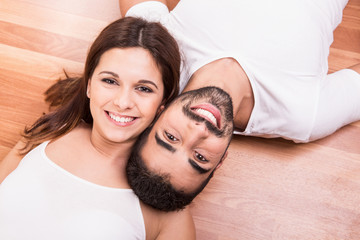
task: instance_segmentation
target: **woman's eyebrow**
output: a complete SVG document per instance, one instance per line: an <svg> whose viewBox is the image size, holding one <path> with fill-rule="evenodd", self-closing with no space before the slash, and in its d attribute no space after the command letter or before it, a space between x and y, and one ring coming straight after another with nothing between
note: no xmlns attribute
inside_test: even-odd
<svg viewBox="0 0 360 240"><path fill-rule="evenodd" d="M158 88L158 87L153 81L144 79L140 79L142 80L139 80L139 83L149 84L153 85L157 90ZM113 72L109 71L102 71L98 74L107 74L111 75L116 78L119 78L119 75Z"/></svg>
<svg viewBox="0 0 360 240"><path fill-rule="evenodd" d="M109 74L117 78L119 78L119 75L113 72L109 71L102 71L98 74Z"/></svg>
<svg viewBox="0 0 360 240"><path fill-rule="evenodd" d="M139 80L139 83L144 83L153 85L157 90L158 88L157 86L153 81L149 80L141 79L143 80Z"/></svg>

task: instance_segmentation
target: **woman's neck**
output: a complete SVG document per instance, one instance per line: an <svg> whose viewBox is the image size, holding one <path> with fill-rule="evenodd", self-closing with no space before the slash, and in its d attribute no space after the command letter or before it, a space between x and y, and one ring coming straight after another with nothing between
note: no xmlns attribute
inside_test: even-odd
<svg viewBox="0 0 360 240"><path fill-rule="evenodd" d="M119 142L113 142L107 139L93 131L91 131L89 138L91 145L96 152L100 155L110 160L117 161L125 160L121 162L126 162L130 155L131 149L135 142L135 140L131 140L126 142L117 143Z"/></svg>
<svg viewBox="0 0 360 240"><path fill-rule="evenodd" d="M129 188L126 176L126 166L133 143L114 143L105 141L93 134L92 127L85 123L81 123L69 133L49 143L46 149L46 153L51 160L61 167L74 175L93 183L110 187L125 188Z"/></svg>

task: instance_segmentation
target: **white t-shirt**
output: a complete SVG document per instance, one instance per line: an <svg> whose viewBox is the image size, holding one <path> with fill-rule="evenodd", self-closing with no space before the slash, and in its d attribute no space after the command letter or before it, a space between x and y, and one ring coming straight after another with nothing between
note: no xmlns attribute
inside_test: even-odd
<svg viewBox="0 0 360 240"><path fill-rule="evenodd" d="M78 240L82 239L91 240L117 240L121 239L132 240L140 240L145 239L145 226L138 198L131 189L122 189L100 186L75 176L63 169L47 158L45 151L48 141L33 150L24 157L16 170L11 173L0 185L0 240L22 240L26 239L47 240Z"/></svg>
<svg viewBox="0 0 360 240"><path fill-rule="evenodd" d="M299 142L305 142L323 137L330 134L345 124L360 119L360 75L351 70L342 70L329 82L327 76L329 47L333 40L333 30L341 22L342 11L346 4L347 0L222 0L181 0L173 11L169 12L166 6L158 2L151 1L138 4L129 9L127 16L135 16L142 17L148 20L159 21L171 32L176 39L182 52L183 60L180 84L182 90L193 73L206 64L218 59L228 57L233 58L239 62L249 78L254 94L255 105L248 124L244 132L236 132L240 134L267 137L281 137ZM342 105L352 103L351 109L332 109L331 112L321 111L338 102ZM338 89L342 85L346 86L344 91L338 93L339 98L333 99L333 92L325 89Z"/></svg>

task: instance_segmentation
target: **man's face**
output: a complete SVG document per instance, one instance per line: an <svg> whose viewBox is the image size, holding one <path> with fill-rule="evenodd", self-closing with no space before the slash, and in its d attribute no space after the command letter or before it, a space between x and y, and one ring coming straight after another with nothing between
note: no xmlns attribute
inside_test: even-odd
<svg viewBox="0 0 360 240"><path fill-rule="evenodd" d="M233 128L233 124L232 103L229 95L220 89L213 87L208 87L185 93L179 97L166 109L155 123L141 152L145 164L152 172L168 175L171 183L175 189L182 190L187 193L195 191L208 176L216 169L220 162L224 159L226 150L231 139Z"/></svg>

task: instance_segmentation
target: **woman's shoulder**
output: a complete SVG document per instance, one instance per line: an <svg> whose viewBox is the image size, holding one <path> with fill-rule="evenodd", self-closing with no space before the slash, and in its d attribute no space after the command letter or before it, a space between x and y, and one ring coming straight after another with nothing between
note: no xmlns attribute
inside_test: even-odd
<svg viewBox="0 0 360 240"><path fill-rule="evenodd" d="M71 142L75 142L80 139L84 139L85 138L90 137L91 133L91 126L83 122L80 122L78 125L67 133L59 137L60 138L52 139L49 144L50 145L56 145L61 144L65 142L67 143Z"/></svg>
<svg viewBox="0 0 360 240"><path fill-rule="evenodd" d="M160 211L142 203L141 204L142 211L144 217L147 239L155 239L159 240L163 239L188 240L195 239L195 227L194 222L192 216L188 207L182 210L169 212Z"/></svg>
<svg viewBox="0 0 360 240"><path fill-rule="evenodd" d="M58 155L56 154L62 155L66 152L70 153L72 148L76 152L79 148L82 149L86 148L86 144L89 140L90 139L91 129L88 125L81 123L69 132L68 133L50 141L46 149L47 154L54 155L52 154Z"/></svg>

